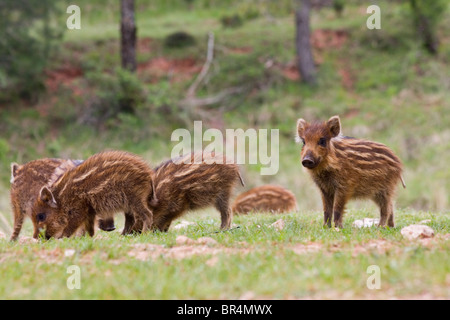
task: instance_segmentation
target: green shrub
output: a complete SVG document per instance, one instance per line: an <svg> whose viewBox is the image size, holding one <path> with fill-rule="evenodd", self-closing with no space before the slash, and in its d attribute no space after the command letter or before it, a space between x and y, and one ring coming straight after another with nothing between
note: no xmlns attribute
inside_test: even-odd
<svg viewBox="0 0 450 320"><path fill-rule="evenodd" d="M183 48L195 45L196 42L194 37L187 33L183 31L178 31L167 36L164 41L164 46L167 48Z"/></svg>
<svg viewBox="0 0 450 320"><path fill-rule="evenodd" d="M145 102L145 95L144 88L142 84L135 74L123 69L117 69L113 74L98 72L90 72L86 74L86 84L88 88L96 88L79 103L78 121L83 124L92 125L96 127L103 124L108 120L112 118L116 118L119 113L127 113L134 114L139 105Z"/></svg>
<svg viewBox="0 0 450 320"><path fill-rule="evenodd" d="M58 11L53 1L49 0L38 1L16 0L2 0L0 7L0 28L1 32L0 43L0 93L0 100L8 101L18 97L30 100L35 100L38 94L45 89L42 77L42 73L55 47L55 43L61 38L61 32L65 28L57 27L52 23Z"/></svg>
<svg viewBox="0 0 450 320"><path fill-rule="evenodd" d="M241 27L243 24L243 20L240 15L236 14L232 14L234 15L227 15L222 17L221 19L221 23L224 28L234 28Z"/></svg>

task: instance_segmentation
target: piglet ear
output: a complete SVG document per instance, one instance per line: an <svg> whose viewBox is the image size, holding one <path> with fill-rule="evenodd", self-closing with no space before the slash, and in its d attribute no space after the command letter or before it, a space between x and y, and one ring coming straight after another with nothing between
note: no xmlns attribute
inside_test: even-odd
<svg viewBox="0 0 450 320"><path fill-rule="evenodd" d="M304 133L307 123L304 119L301 118L297 120L297 131L296 140L300 140L301 139L299 138L304 136Z"/></svg>
<svg viewBox="0 0 450 320"><path fill-rule="evenodd" d="M327 125L328 129L329 129L332 136L333 137L339 136L341 129L340 119L339 116L333 116L328 120Z"/></svg>
<svg viewBox="0 0 450 320"><path fill-rule="evenodd" d="M12 163L11 164L11 177L10 182L11 184L14 183L15 177L17 176L17 172L20 167L20 165L14 162Z"/></svg>
<svg viewBox="0 0 450 320"><path fill-rule="evenodd" d="M57 204L52 193L47 187L43 187L40 191L40 200L45 203L49 205L51 207L56 208L57 206Z"/></svg>

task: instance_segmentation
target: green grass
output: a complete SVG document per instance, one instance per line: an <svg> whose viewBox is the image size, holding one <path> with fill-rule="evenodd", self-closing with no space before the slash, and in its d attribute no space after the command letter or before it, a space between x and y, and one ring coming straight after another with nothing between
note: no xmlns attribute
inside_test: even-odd
<svg viewBox="0 0 450 320"><path fill-rule="evenodd" d="M196 224L181 230L172 229L167 233L149 233L138 236L121 237L118 232L108 233L99 231L94 238L85 237L23 244L0 240L0 270L3 278L0 284L0 298L5 299L235 299L242 297L262 299L333 298L368 298L375 299L398 298L448 298L449 248L448 238L450 223L448 215L403 210L397 213L397 227L388 229L373 228L357 229L350 226L355 219L372 216L365 210L347 212L342 230L322 228L322 215L317 212L304 212L273 216L265 214L234 217L233 223L241 228L217 233L219 224L218 214L211 209L198 214L190 214L184 218ZM437 232L435 238L429 242L404 240L400 234L401 227L431 218L430 226ZM372 265L379 265L381 273L381 289L369 290L366 283L368 277L367 268ZM81 274L81 289L69 290L67 286L67 268L72 265L79 266ZM175 243L180 234L195 240L204 237L213 238L218 243L209 245L185 245ZM285 228L279 232L269 226L278 219L285 220ZM74 249L76 254L66 257L65 252ZM176 252L183 253L183 257L177 256ZM27 228L25 236L32 231Z"/></svg>

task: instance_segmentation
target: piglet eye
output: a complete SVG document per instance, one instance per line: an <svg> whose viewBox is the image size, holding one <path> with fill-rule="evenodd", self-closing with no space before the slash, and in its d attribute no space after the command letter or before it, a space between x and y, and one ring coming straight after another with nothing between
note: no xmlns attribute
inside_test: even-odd
<svg viewBox="0 0 450 320"><path fill-rule="evenodd" d="M43 222L45 219L46 218L46 214L44 213L40 213L38 214L37 215L37 221L39 222Z"/></svg>
<svg viewBox="0 0 450 320"><path fill-rule="evenodd" d="M324 138L320 138L318 144L319 146L326 147L326 139Z"/></svg>

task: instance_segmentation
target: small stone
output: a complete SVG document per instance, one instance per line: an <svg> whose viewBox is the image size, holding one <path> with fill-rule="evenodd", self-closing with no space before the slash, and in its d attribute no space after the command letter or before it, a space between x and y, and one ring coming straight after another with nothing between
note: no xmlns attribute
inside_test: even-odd
<svg viewBox="0 0 450 320"><path fill-rule="evenodd" d="M191 225L195 225L195 223L193 222L191 222L184 220L182 221L173 227L174 230L178 230L186 228Z"/></svg>
<svg viewBox="0 0 450 320"><path fill-rule="evenodd" d="M365 228L375 226L379 224L379 219L365 218L361 220L355 220L352 225L353 227L360 228Z"/></svg>
<svg viewBox="0 0 450 320"><path fill-rule="evenodd" d="M76 251L73 249L66 249L64 252L64 256L67 257L72 257L75 253Z"/></svg>

